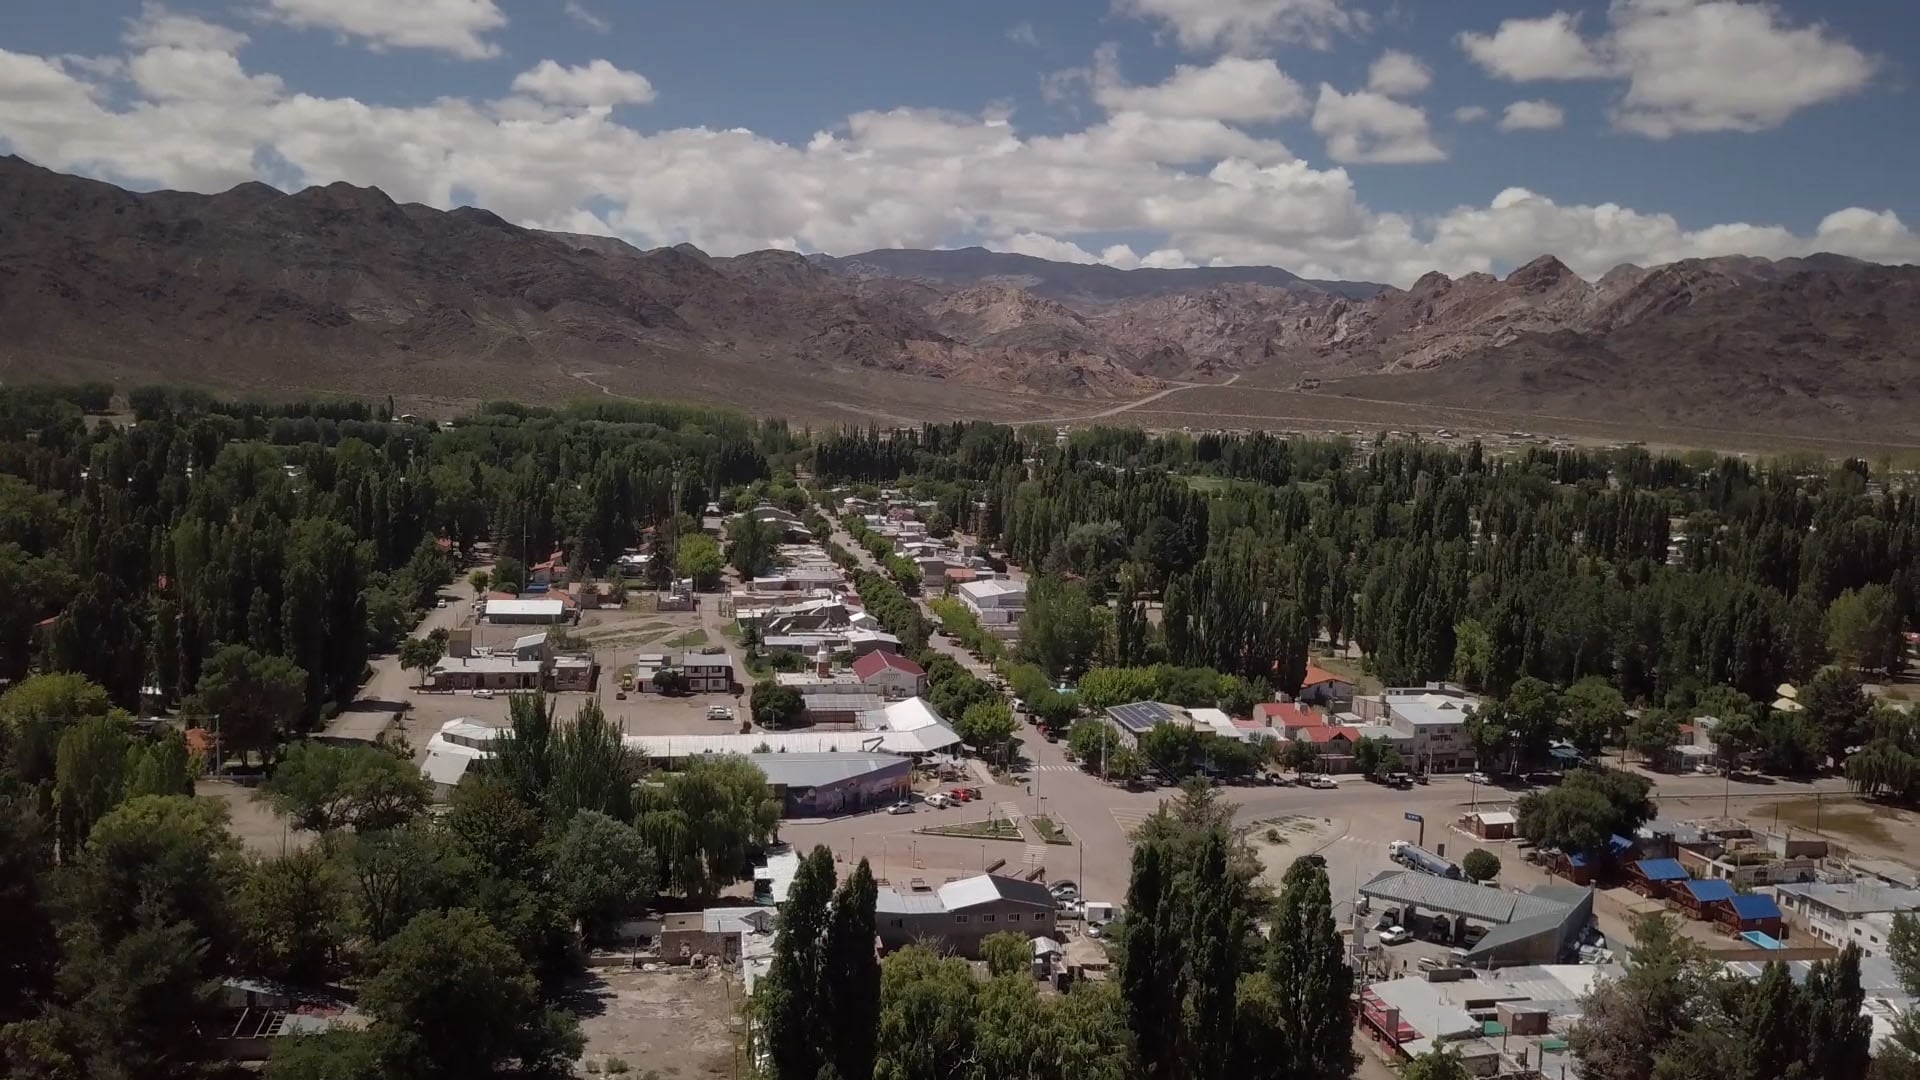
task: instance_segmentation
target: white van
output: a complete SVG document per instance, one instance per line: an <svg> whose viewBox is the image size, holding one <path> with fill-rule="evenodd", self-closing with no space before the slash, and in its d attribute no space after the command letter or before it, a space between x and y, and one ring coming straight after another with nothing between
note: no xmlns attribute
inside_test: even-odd
<svg viewBox="0 0 1920 1080"><path fill-rule="evenodd" d="M1119 908L1111 902L1097 901L1086 901L1082 908L1084 918L1089 925L1102 926L1115 920L1119 914Z"/></svg>

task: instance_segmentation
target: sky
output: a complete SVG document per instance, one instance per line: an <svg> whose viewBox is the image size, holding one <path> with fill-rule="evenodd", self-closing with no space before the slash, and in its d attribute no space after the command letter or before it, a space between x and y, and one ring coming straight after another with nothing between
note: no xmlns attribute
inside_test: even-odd
<svg viewBox="0 0 1920 1080"><path fill-rule="evenodd" d="M1546 253L1592 278L1617 265L1729 254L1782 257L1828 250L1884 262L1920 262L1920 106L1912 85L1920 52L1920 5L1904 0L741 0L12 0L0 5L0 151L137 189L217 191L254 179L288 190L343 180L440 208L477 204L524 225L619 236L645 248L687 242L719 255L770 247L848 255L873 248L970 246L1121 267L1272 264L1309 276L1409 284L1426 271L1502 273Z"/></svg>

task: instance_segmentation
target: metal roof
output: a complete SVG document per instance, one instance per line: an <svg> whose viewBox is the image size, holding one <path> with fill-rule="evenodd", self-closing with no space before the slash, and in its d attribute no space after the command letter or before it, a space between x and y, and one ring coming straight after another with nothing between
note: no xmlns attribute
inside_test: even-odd
<svg viewBox="0 0 1920 1080"><path fill-rule="evenodd" d="M1773 897L1761 894L1736 894L1728 898L1734 912L1740 919L1782 919L1782 913Z"/></svg>
<svg viewBox="0 0 1920 1080"><path fill-rule="evenodd" d="M488 618L516 615L535 616L539 615L558 616L564 609L563 602L558 599L516 599L512 600L490 599L485 602L485 613Z"/></svg>
<svg viewBox="0 0 1920 1080"><path fill-rule="evenodd" d="M944 913L947 909L938 894L931 892L923 893L901 892L890 887L882 887L877 890L875 907L876 915L911 915Z"/></svg>
<svg viewBox="0 0 1920 1080"><path fill-rule="evenodd" d="M1364 896L1399 904L1411 904L1419 908L1501 924L1548 916L1561 919L1574 905L1557 896L1512 892L1491 886L1477 885L1413 871L1383 871L1360 887L1359 892Z"/></svg>
<svg viewBox="0 0 1920 1080"><path fill-rule="evenodd" d="M1045 885L1016 878L996 875L977 875L973 877L947 883L938 889L938 895L948 910L955 911L1001 899L1030 904L1052 910L1057 903Z"/></svg>
<svg viewBox="0 0 1920 1080"><path fill-rule="evenodd" d="M1468 714L1480 705L1479 699L1467 694L1455 694L1432 690L1390 690L1383 693L1383 699L1394 718L1415 726L1456 725L1465 723Z"/></svg>
<svg viewBox="0 0 1920 1080"><path fill-rule="evenodd" d="M1920 891L1889 886L1873 880L1860 880L1849 883L1787 883L1776 886L1776 892L1782 896L1799 896L1810 902L1850 915L1920 910Z"/></svg>
<svg viewBox="0 0 1920 1080"><path fill-rule="evenodd" d="M803 695L806 709L810 711L835 712L853 712L860 713L883 708L885 703L884 698L876 694L843 692L825 692Z"/></svg>
<svg viewBox="0 0 1920 1080"><path fill-rule="evenodd" d="M1145 701L1109 707L1105 712L1117 724L1136 735L1146 732L1158 724L1180 722L1183 718L1174 707L1155 701Z"/></svg>
<svg viewBox="0 0 1920 1080"><path fill-rule="evenodd" d="M850 753L786 753L750 754L747 759L765 774L769 784L791 788L807 788L823 786L880 771L894 766L909 767L905 759L894 754L854 752Z"/></svg>
<svg viewBox="0 0 1920 1080"><path fill-rule="evenodd" d="M1724 879L1685 880L1682 884L1696 901L1702 903L1716 902L1731 899L1736 895L1733 883Z"/></svg>
<svg viewBox="0 0 1920 1080"><path fill-rule="evenodd" d="M1665 858L1640 860L1635 865L1644 878L1650 881L1682 881L1688 879L1690 875L1677 859Z"/></svg>

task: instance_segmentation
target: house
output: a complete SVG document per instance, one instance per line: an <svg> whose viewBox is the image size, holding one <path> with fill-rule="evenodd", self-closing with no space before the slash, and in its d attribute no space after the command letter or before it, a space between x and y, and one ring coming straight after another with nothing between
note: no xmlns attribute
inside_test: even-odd
<svg viewBox="0 0 1920 1080"><path fill-rule="evenodd" d="M1665 858L1636 860L1626 868L1629 887L1645 896L1658 899L1669 896L1685 882L1690 879L1690 875L1677 859Z"/></svg>
<svg viewBox="0 0 1920 1080"><path fill-rule="evenodd" d="M1442 930L1449 941L1473 941L1465 947L1465 961L1475 966L1497 966L1521 963L1550 964L1574 955L1593 913L1594 891L1589 888L1547 884L1520 891L1456 880L1414 870L1392 870L1379 872L1358 889L1359 894L1379 904L1394 906L1399 924L1415 930L1420 923ZM1485 933L1474 941L1468 924L1483 928Z"/></svg>
<svg viewBox="0 0 1920 1080"><path fill-rule="evenodd" d="M875 908L877 931L883 947L892 949L926 940L935 942L940 951L977 959L983 939L995 933L1012 932L1032 938L1053 936L1057 903L1045 885L1016 878L985 874L948 882L937 889L901 891L891 887L879 888Z"/></svg>
<svg viewBox="0 0 1920 1080"><path fill-rule="evenodd" d="M502 599L489 598L484 605L484 617L492 624L558 624L566 619L566 606L560 598Z"/></svg>
<svg viewBox="0 0 1920 1080"><path fill-rule="evenodd" d="M1475 754L1466 734L1467 717L1480 706L1480 699L1454 684L1431 683L1419 688L1388 688L1379 694L1355 699L1356 708L1363 721L1390 725L1411 741L1411 760L1417 771L1438 771L1464 769L1475 765Z"/></svg>
<svg viewBox="0 0 1920 1080"><path fill-rule="evenodd" d="M1189 713L1193 726L1217 737L1234 741L1247 741L1247 733L1235 725L1231 717L1225 711L1215 708L1202 707L1190 709Z"/></svg>
<svg viewBox="0 0 1920 1080"><path fill-rule="evenodd" d="M958 585L955 590L957 596L986 631L997 636L1015 635L1025 608L1026 589L1024 585L1005 579L971 581Z"/></svg>
<svg viewBox="0 0 1920 1080"><path fill-rule="evenodd" d="M1779 885L1775 891L1777 901L1794 924L1808 931L1813 938L1838 946L1857 944L1867 956L1886 956L1894 916L1920 910L1920 891L1865 878L1844 883L1799 883Z"/></svg>
<svg viewBox="0 0 1920 1080"><path fill-rule="evenodd" d="M521 659L511 654L478 654L470 656L442 656L434 665L429 679L430 687L439 690L528 690L540 688L545 668L544 661L536 659Z"/></svg>
<svg viewBox="0 0 1920 1080"><path fill-rule="evenodd" d="M1144 701L1109 707L1104 712L1104 719L1115 731L1122 744L1137 748L1141 736L1156 726L1170 722L1190 726L1191 722L1184 712L1176 707L1153 701Z"/></svg>
<svg viewBox="0 0 1920 1080"><path fill-rule="evenodd" d="M548 680L550 689L556 691L588 692L593 690L598 672L598 663L590 652L555 656L551 661Z"/></svg>
<svg viewBox="0 0 1920 1080"><path fill-rule="evenodd" d="M264 980L229 978L222 981L214 1008L217 1015L201 1027L203 1036L211 1041L216 1055L232 1062L263 1062L288 1041L296 1037L321 1035L330 1031L363 1029L371 1019L350 1005L330 997L314 995Z"/></svg>
<svg viewBox="0 0 1920 1080"><path fill-rule="evenodd" d="M523 660L546 660L550 654L548 633L544 631L515 638L512 649L514 657Z"/></svg>
<svg viewBox="0 0 1920 1080"><path fill-rule="evenodd" d="M1773 897L1761 894L1737 893L1716 907L1715 919L1736 935L1754 933L1765 934L1776 940L1784 940L1788 935L1783 913Z"/></svg>
<svg viewBox="0 0 1920 1080"><path fill-rule="evenodd" d="M1298 703L1288 702L1269 702L1256 705L1254 716L1268 727L1279 733L1281 738L1291 741L1301 729L1325 725L1328 721L1326 716Z"/></svg>
<svg viewBox="0 0 1920 1080"><path fill-rule="evenodd" d="M1309 663L1296 702L1336 709L1350 705L1354 701L1355 683L1351 680L1337 675L1323 668Z"/></svg>
<svg viewBox="0 0 1920 1080"><path fill-rule="evenodd" d="M927 677L925 671L919 664L894 652L871 651L855 660L852 666L853 673L862 685L890 697L916 697L925 693L927 688Z"/></svg>
<svg viewBox="0 0 1920 1080"><path fill-rule="evenodd" d="M681 654L672 666L686 676L689 693L732 693L737 687L732 657L723 651L711 653L701 652L688 652Z"/></svg>
<svg viewBox="0 0 1920 1080"><path fill-rule="evenodd" d="M701 911L668 914L661 919L658 947L659 956L668 963L689 963L698 956L710 963L734 964L746 953L744 942L760 934L770 939L775 931L776 913L767 907L716 907Z"/></svg>
<svg viewBox="0 0 1920 1080"><path fill-rule="evenodd" d="M421 768L422 775L431 787L436 800L446 800L462 781L473 763L492 757L495 742L501 737L501 729L489 727L471 718L462 717L447 721L428 741L426 757Z"/></svg>
<svg viewBox="0 0 1920 1080"><path fill-rule="evenodd" d="M1695 919L1711 919L1718 906L1731 899L1737 893L1732 883L1722 879L1696 879L1689 878L1679 881L1676 887L1669 892L1669 896L1675 905Z"/></svg>
<svg viewBox="0 0 1920 1080"><path fill-rule="evenodd" d="M1312 743L1319 753L1314 767L1324 772L1345 772L1354 768L1354 746L1358 740L1355 728L1323 724L1317 726L1300 729L1295 736L1295 741Z"/></svg>

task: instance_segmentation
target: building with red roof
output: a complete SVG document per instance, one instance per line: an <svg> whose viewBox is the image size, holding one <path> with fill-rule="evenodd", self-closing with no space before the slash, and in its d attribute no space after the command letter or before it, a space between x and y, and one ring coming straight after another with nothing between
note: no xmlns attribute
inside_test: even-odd
<svg viewBox="0 0 1920 1080"><path fill-rule="evenodd" d="M1315 665L1308 664L1297 701L1336 709L1352 703L1355 693L1354 681Z"/></svg>
<svg viewBox="0 0 1920 1080"><path fill-rule="evenodd" d="M1267 727L1273 728L1283 738L1290 740L1302 729L1327 725L1326 716L1296 702L1266 702L1255 706L1254 718Z"/></svg>
<svg viewBox="0 0 1920 1080"><path fill-rule="evenodd" d="M927 688L927 678L924 669L914 661L898 654L876 649L859 657L852 665L853 673L862 685L891 697L915 697L924 694Z"/></svg>

